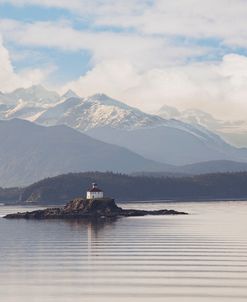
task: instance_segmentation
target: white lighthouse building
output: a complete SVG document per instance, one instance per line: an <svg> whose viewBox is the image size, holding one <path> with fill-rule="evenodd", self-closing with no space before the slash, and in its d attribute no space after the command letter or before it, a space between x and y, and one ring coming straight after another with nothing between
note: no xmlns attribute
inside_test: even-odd
<svg viewBox="0 0 247 302"><path fill-rule="evenodd" d="M94 184L93 182L92 187L91 189L87 191L87 199L99 199L104 198L104 194L102 190L98 188L97 184L95 182Z"/></svg>

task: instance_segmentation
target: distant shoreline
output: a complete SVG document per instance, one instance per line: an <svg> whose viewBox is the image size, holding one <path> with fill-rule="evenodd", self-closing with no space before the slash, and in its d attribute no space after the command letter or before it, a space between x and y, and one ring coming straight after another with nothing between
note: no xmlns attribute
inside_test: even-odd
<svg viewBox="0 0 247 302"><path fill-rule="evenodd" d="M247 203L247 197L245 198L203 198L197 199L193 198L179 199L159 200L132 200L116 201L117 204L142 203L146 204L149 203L155 203L159 204L166 203L187 203L191 202L196 203L201 202L199 203L208 202L227 202L242 201L246 201ZM31 203L27 203L23 202L17 203L6 202L6 203L2 202L1 201L0 206L19 206L32 207L36 206L45 207L61 207L65 204L49 203L35 202Z"/></svg>
<svg viewBox="0 0 247 302"><path fill-rule="evenodd" d="M160 200L142 200L122 201L117 202L119 203L158 203L172 203L193 202L219 202L238 201L246 201L247 203L247 197L245 198L208 198L192 199L194 198L178 199Z"/></svg>
<svg viewBox="0 0 247 302"><path fill-rule="evenodd" d="M74 198L80 197L88 188L88 184L96 181L104 187L105 196L112 196L119 202L146 202L150 201L157 202L183 202L192 201L196 202L209 201L247 200L247 173L236 173L212 174L181 178L165 178L143 177L134 177L122 174L118 174L110 172L103 173L98 172L73 173L45 179L24 188L0 189L0 202L8 204L21 204L27 201L32 201L36 204L48 205L52 204L61 205Z"/></svg>

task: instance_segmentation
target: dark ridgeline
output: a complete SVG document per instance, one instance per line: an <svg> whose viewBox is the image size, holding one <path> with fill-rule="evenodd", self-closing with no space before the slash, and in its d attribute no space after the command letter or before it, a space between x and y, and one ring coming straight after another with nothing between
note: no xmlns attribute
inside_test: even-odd
<svg viewBox="0 0 247 302"><path fill-rule="evenodd" d="M23 189L0 189L0 200L5 201L35 201L44 203L61 204L80 196L87 190L90 183L95 182L99 183L104 189L106 196L113 196L117 201L140 200L189 199L234 199L247 198L247 172L235 173L230 173L210 174L187 177L171 178L173 177L165 177L129 176L123 174L92 172L86 173L73 173L45 179Z"/></svg>

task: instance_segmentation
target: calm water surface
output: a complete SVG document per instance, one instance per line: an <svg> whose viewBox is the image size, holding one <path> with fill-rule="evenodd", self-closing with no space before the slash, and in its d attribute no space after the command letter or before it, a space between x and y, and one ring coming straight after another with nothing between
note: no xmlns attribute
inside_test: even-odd
<svg viewBox="0 0 247 302"><path fill-rule="evenodd" d="M167 204L151 203L126 204L125 207L150 209L169 208L191 212L190 216L176 216L125 218L110 222L94 224L87 222L43 221L7 220L0 218L0 301L9 302L32 302L113 301L219 301L247 301L247 202L211 202L209 203L171 203ZM25 209L21 208L0 206L0 216Z"/></svg>

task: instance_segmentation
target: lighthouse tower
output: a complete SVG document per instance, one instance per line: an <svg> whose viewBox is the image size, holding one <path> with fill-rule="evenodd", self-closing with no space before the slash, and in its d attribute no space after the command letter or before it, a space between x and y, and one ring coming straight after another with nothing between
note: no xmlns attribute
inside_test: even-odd
<svg viewBox="0 0 247 302"><path fill-rule="evenodd" d="M98 188L97 184L96 183L92 183L92 188L87 191L87 199L99 199L104 198L104 194L102 190Z"/></svg>

